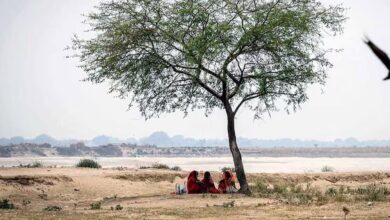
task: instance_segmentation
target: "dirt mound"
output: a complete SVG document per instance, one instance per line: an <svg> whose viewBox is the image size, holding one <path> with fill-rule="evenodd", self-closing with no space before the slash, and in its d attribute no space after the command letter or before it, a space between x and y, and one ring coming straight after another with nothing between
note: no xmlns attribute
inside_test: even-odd
<svg viewBox="0 0 390 220"><path fill-rule="evenodd" d="M282 182L292 184L296 184L309 182L313 181L324 180L332 183L343 182L357 182L362 183L376 181L382 181L390 177L390 172L378 172L374 173L332 173L310 174L265 174L267 173L259 174L248 174L248 182L256 182L260 180L264 182L271 183L277 183Z"/></svg>
<svg viewBox="0 0 390 220"><path fill-rule="evenodd" d="M357 182L362 183L367 182L378 181L382 181L385 179L390 177L390 173L386 172L379 172L375 173L369 173L363 174L365 173L353 174L340 174L336 175L332 174L324 174L317 176L313 177L315 180L316 178L328 181L332 183L343 182Z"/></svg>
<svg viewBox="0 0 390 220"><path fill-rule="evenodd" d="M16 184L18 185L29 186L38 184L45 185L54 185L54 182L69 182L74 181L69 177L64 175L54 176L32 176L22 175L19 175L15 176L0 176L0 181L5 182L3 183L12 185Z"/></svg>
<svg viewBox="0 0 390 220"><path fill-rule="evenodd" d="M151 182L160 182L165 181L172 182L177 178L182 178L180 179L187 177L187 174L179 173L132 173L130 174L124 174L111 176L107 176L115 179L128 180L135 182L146 182L144 181Z"/></svg>

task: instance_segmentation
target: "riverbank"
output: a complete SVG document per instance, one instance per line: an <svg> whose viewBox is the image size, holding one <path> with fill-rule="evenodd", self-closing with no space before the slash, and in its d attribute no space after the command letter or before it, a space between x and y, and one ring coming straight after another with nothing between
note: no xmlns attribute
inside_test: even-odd
<svg viewBox="0 0 390 220"><path fill-rule="evenodd" d="M390 190L390 172L363 172L287 174L274 173L274 174L257 173L247 174L253 192L253 196L233 195L173 195L175 183L184 183L188 172L150 169L105 168L101 169L65 168L0 168L0 199L7 199L18 209L0 210L0 219L143 219L213 219L217 218L232 219L308 219L340 219L344 217L343 206L350 210L347 219L387 219L390 214L389 204L390 196L386 190ZM62 211L43 211L48 207L58 207ZM213 178L217 181L220 177L220 172L212 172Z"/></svg>

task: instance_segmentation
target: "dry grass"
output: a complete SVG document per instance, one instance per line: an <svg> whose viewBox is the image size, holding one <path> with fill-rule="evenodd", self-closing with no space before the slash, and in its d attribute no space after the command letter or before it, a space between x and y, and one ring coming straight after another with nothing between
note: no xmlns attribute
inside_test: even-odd
<svg viewBox="0 0 390 220"><path fill-rule="evenodd" d="M44 185L54 185L54 182L58 182L62 181L69 182L74 181L69 177L64 175L58 176L34 176L22 175L18 175L16 176L0 176L0 182L2 182L6 184L15 184L22 185L26 186L43 184Z"/></svg>
<svg viewBox="0 0 390 220"><path fill-rule="evenodd" d="M188 175L184 173L126 173L128 174L115 175L110 177L115 179L126 180L137 182L158 182L167 181L173 183L176 178L180 178L180 179L184 178Z"/></svg>
<svg viewBox="0 0 390 220"><path fill-rule="evenodd" d="M0 200L5 199L14 204L17 209L7 210L0 210L0 219L152 219L216 219L222 216L226 219L325 219L339 219L343 217L342 206L348 207L350 212L346 219L386 219L390 216L389 203L390 172L344 173L294 174L249 174L248 178L254 194L253 196L235 195L173 195L174 185L185 181L188 173L156 169L138 170L56 168L49 169L45 168L30 169L25 168L0 169L2 175L0 179ZM50 205L59 207L63 211L49 212L43 210ZM220 172L212 172L214 180L218 182ZM91 209L91 204L100 203L100 209Z"/></svg>

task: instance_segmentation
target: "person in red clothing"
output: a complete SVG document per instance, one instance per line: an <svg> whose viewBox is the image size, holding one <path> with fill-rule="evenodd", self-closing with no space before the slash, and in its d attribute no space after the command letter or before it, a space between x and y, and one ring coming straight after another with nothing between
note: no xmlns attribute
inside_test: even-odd
<svg viewBox="0 0 390 220"><path fill-rule="evenodd" d="M216 188L214 184L214 181L212 180L210 172L206 171L204 174L204 177L201 182L203 183L205 187L207 192L209 193L218 194L221 192L217 189Z"/></svg>
<svg viewBox="0 0 390 220"><path fill-rule="evenodd" d="M206 188L202 182L198 180L198 173L197 171L193 171L189 174L187 182L187 190L188 194L193 194L202 193L206 192Z"/></svg>
<svg viewBox="0 0 390 220"><path fill-rule="evenodd" d="M233 175L228 171L224 171L223 175L223 179L219 182L218 188L221 193L234 193L238 191L235 186L235 183L233 179Z"/></svg>

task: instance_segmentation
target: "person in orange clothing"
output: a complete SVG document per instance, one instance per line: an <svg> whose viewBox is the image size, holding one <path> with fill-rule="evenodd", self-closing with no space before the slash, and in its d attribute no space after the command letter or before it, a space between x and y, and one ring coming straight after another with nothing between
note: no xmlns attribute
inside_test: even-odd
<svg viewBox="0 0 390 220"><path fill-rule="evenodd" d="M212 179L210 172L207 171L204 173L204 177L201 182L203 183L206 189L206 192L215 194L219 194L220 192L215 186L214 181Z"/></svg>
<svg viewBox="0 0 390 220"><path fill-rule="evenodd" d="M233 179L233 175L228 171L224 171L223 174L223 178L219 183L218 188L221 193L234 193L238 191L236 187L235 188L235 183Z"/></svg>
<svg viewBox="0 0 390 220"><path fill-rule="evenodd" d="M189 174L187 182L187 190L188 194L195 194L204 193L206 192L206 188L204 184L200 181L198 179L198 172L194 170Z"/></svg>

